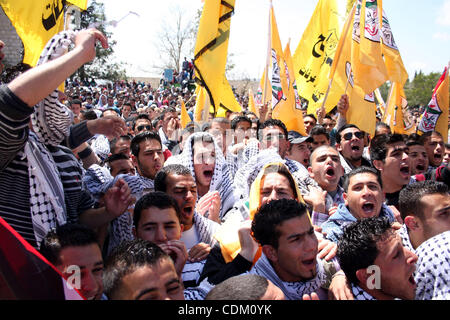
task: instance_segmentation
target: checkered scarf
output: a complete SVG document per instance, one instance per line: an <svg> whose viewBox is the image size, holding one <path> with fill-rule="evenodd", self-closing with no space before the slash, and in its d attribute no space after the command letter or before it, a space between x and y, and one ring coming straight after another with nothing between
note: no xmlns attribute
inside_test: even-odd
<svg viewBox="0 0 450 320"><path fill-rule="evenodd" d="M271 281L282 290L288 300L302 300L304 294L310 294L318 291L326 284L327 280L322 261L317 258L317 275L312 279L307 281L291 282L286 282L280 279L278 275L270 263L268 259L263 253L249 273L261 275Z"/></svg>
<svg viewBox="0 0 450 320"><path fill-rule="evenodd" d="M196 179L194 171L192 141L194 139L200 139L209 136L214 141L215 153L215 164L213 176L210 185L209 191L218 191L221 198L220 218L222 218L229 209L232 208L235 202L233 184L233 177L230 171L227 163L219 146L211 134L204 132L196 132L189 136L184 145L183 152L176 158L176 163L183 165L191 171L192 176ZM165 166L175 163L170 157L165 163Z"/></svg>
<svg viewBox="0 0 450 320"><path fill-rule="evenodd" d="M58 91L54 90L51 94L35 105L35 112L30 116L33 129L25 146L24 150L28 163L30 187L30 209L35 237L38 245L50 230L59 225L65 224L67 219L63 185L55 161L45 145L57 146L68 135L73 116L70 110L58 101ZM75 33L65 31L54 36L46 45L39 59L37 65L43 64L64 54L74 39Z"/></svg>
<svg viewBox="0 0 450 320"><path fill-rule="evenodd" d="M369 294L360 287L352 283L351 285L351 289L355 300L376 300L373 296Z"/></svg>

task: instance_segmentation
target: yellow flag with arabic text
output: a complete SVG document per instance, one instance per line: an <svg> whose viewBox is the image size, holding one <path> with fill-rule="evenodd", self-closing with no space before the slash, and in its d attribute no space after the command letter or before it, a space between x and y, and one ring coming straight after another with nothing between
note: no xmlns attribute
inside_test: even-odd
<svg viewBox="0 0 450 320"><path fill-rule="evenodd" d="M6 15L22 41L24 48L24 52L23 63L28 64L34 67L37 63L42 52L46 44L54 35L63 30L64 26L64 0L1 0L0 4Z"/></svg>
<svg viewBox="0 0 450 320"><path fill-rule="evenodd" d="M338 0L319 0L314 12L293 55L293 65L300 98L306 101L308 105L308 113L314 114L317 109L321 107L329 84L328 77L340 37L342 28L346 17L346 2ZM325 108L327 112L331 111L337 104L340 98L338 94L330 93L327 98Z"/></svg>

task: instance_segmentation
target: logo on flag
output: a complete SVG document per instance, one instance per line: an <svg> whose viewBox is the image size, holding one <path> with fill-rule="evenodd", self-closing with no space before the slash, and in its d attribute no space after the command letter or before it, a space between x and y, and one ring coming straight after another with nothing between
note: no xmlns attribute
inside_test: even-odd
<svg viewBox="0 0 450 320"><path fill-rule="evenodd" d="M276 52L273 48L272 51L272 108L273 108L282 100L286 100L286 96L284 94L281 83L280 72L280 68L277 60L277 56Z"/></svg>
<svg viewBox="0 0 450 320"><path fill-rule="evenodd" d="M419 130L424 132L433 131L435 128L440 115L442 114L442 111L438 104L438 102L434 93L428 106L426 107L425 111L422 116L418 127Z"/></svg>

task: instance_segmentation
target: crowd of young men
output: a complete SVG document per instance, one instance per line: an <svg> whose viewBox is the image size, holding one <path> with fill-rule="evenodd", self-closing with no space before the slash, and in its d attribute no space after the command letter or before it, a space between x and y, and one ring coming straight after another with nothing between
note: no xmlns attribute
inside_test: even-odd
<svg viewBox="0 0 450 320"><path fill-rule="evenodd" d="M259 118L251 112L230 113L201 124L192 122L181 128L178 97L192 101L191 91L122 82L89 90L68 86L65 106L59 99L55 88L81 66L94 58L96 41L107 47L106 37L95 29L80 31L73 39L75 48L60 56L53 56L0 87L0 216L65 276L70 266L79 266L83 272L78 290L85 299L175 299L179 300L232 299L442 299L450 299L450 227L449 166L450 150L438 132L406 136L390 133L389 128L378 123L376 133L371 137L353 124L345 123L349 97L343 95L334 114L316 117L311 114L303 116L308 137L288 130L284 124L262 111ZM61 45L57 37L51 46ZM41 58L53 51L48 47ZM191 116L193 102L187 106Z"/></svg>

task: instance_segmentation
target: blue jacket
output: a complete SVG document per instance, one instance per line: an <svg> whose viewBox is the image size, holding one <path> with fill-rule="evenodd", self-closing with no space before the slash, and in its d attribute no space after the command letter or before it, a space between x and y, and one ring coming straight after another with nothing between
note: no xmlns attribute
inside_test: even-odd
<svg viewBox="0 0 450 320"><path fill-rule="evenodd" d="M337 211L325 222L321 225L322 228L322 232L327 233L326 238L334 242L338 242L339 238L342 236L344 228L347 224L358 221L349 211L347 207L344 203L340 203L338 207ZM387 206L384 203L381 209L380 217L387 217L391 223L395 221L394 215L391 209Z"/></svg>

